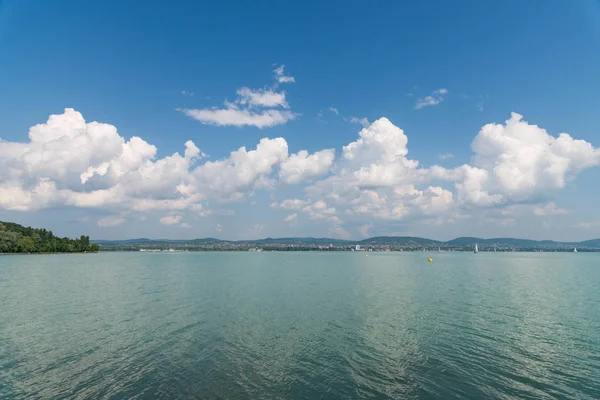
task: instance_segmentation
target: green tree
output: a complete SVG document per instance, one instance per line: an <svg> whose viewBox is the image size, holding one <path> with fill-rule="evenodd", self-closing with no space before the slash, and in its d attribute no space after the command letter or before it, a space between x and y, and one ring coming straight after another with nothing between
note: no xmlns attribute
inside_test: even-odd
<svg viewBox="0 0 600 400"><path fill-rule="evenodd" d="M17 244L20 252L33 252L37 251L35 240L32 237L28 236L24 236L20 238L19 237Z"/></svg>

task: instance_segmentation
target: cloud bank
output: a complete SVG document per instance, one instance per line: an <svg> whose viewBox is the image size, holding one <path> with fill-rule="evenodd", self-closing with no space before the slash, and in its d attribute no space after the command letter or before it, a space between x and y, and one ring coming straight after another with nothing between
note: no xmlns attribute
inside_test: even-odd
<svg viewBox="0 0 600 400"><path fill-rule="evenodd" d="M502 225L515 218L509 214L517 207L530 207L530 214L542 217L567 213L553 202L553 195L564 187L582 171L600 164L600 149L585 141L576 139L565 133L554 136L515 113L503 124L491 123L482 127L471 142L472 155L470 163L449 168L437 165L423 166L409 156L407 134L386 118L380 118L363 128L356 139L343 146L337 157L335 149L290 153L285 138L262 138L254 148L240 147L221 160L205 161L206 156L193 141L185 141L181 151L159 159L156 147L139 137L123 138L113 125L97 122L87 122L80 113L66 108L62 114L51 115L46 122L30 128L28 142L0 141L0 210L18 212L60 207L104 210L115 215L96 221L99 227L119 226L128 213L168 212L160 220L161 224L190 227L184 220L186 215L201 217L212 212L211 205L248 201L259 191L268 189L277 200L271 204L272 209L287 213L279 220L289 225L305 220L328 225L330 233L346 238L349 226L359 227L364 235L371 226L371 221L423 221L431 223L447 223L471 216L476 209L501 209L494 221ZM285 98L267 90L249 93L241 89L238 105L246 107L287 106ZM300 196L285 199L286 186L295 186Z"/></svg>

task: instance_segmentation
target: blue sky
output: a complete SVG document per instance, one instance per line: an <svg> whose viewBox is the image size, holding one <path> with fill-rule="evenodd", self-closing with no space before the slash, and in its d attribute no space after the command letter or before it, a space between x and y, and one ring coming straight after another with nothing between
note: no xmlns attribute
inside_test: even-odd
<svg viewBox="0 0 600 400"><path fill-rule="evenodd" d="M599 185L600 107L600 5L599 1L463 2L298 2L294 3L113 1L88 3L73 1L40 2L3 0L0 9L0 169L0 219L51 228L60 235L89 234L97 238L153 237L157 238L299 236L359 237L392 234L448 239L457 236L511 236L573 240L600 237ZM97 138L90 124L75 139L73 127L84 119L116 127L115 143L137 137L157 149L140 155L140 162L125 165L122 151ZM45 123L51 114L62 115L39 142L29 142L30 127ZM241 162L229 154L242 146L253 151L263 137L274 141ZM154 163L177 152L182 156L177 168ZM240 126L243 115L261 116L261 128L255 121ZM184 158L186 141L191 140L199 152ZM95 171L85 184L78 178L89 168ZM503 129L489 133L482 128L490 123ZM570 135L570 141L556 140L563 131ZM295 82L277 82L281 76L293 77ZM306 149L309 158L294 154ZM363 140L350 150L343 147ZM524 117L510 119L513 111ZM184 184L185 194L175 187Z"/></svg>

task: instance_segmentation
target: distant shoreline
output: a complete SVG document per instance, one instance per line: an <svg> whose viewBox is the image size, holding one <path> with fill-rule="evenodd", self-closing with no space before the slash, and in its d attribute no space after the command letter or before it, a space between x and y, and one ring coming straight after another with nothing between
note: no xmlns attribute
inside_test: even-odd
<svg viewBox="0 0 600 400"><path fill-rule="evenodd" d="M493 238L461 237L446 241L441 241L418 237L406 236L379 236L361 240L344 240L320 237L295 237L269 238L249 240L224 240L210 237L190 240L179 240L136 238L121 240L97 240L91 242L100 246L100 251L229 251L361 251L439 251L472 252L477 249L482 252L600 252L600 238L577 242L560 242L549 240L538 240L507 238Z"/></svg>
<svg viewBox="0 0 600 400"><path fill-rule="evenodd" d="M340 250L321 250L317 249L313 250L267 250L259 251L237 250L220 250L214 249L210 250L206 250L199 250L177 251L173 252L165 251L143 252L136 250L101 250L97 252L39 252L25 253L21 252L17 253L0 253L0 256L26 256L31 255L35 256L54 255L69 255L122 253L135 254L180 254L203 253L303 253L346 253L371 254L375 253L379 254L392 253L396 254L407 253L411 254L415 253L436 254L457 253L455 254L473 253L469 250L449 251L426 250L424 251L418 250L395 250L385 251L381 250L369 251L361 251L357 252ZM550 254L555 253L574 253L571 251L552 251L518 250L512 251L480 251L479 254L487 254L538 253ZM600 249L591 249L587 250L582 250L573 254L584 253L600 253Z"/></svg>
<svg viewBox="0 0 600 400"><path fill-rule="evenodd" d="M150 254L175 254L198 253L205 253L209 252L214 253L268 253L272 252L285 253L354 253L362 254L377 253L440 253L473 253L472 250L438 251L439 250L390 250L388 251L384 250L362 251L316 249L310 250L285 250L265 249L260 251L252 250L230 250L208 249L204 249L181 251L144 251L134 250L116 249L114 250L101 250L97 253L127 253ZM550 251L530 250L496 251L480 250L479 253L487 254L490 253L502 254L509 253L573 253L573 251L565 250ZM573 254L584 253L599 253L600 249L585 249Z"/></svg>

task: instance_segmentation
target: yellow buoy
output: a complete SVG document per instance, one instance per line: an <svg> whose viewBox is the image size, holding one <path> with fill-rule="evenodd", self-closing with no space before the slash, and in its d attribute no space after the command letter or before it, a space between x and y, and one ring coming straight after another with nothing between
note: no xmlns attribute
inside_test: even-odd
<svg viewBox="0 0 600 400"><path fill-rule="evenodd" d="M368 257L368 254L365 254L365 257Z"/></svg>
<svg viewBox="0 0 600 400"><path fill-rule="evenodd" d="M428 261L431 262L434 260L431 258L429 258Z"/></svg>

